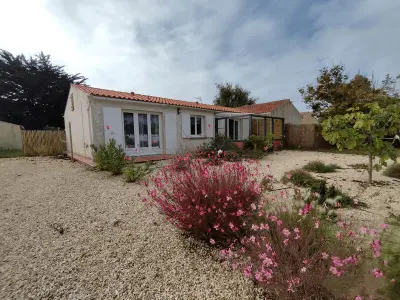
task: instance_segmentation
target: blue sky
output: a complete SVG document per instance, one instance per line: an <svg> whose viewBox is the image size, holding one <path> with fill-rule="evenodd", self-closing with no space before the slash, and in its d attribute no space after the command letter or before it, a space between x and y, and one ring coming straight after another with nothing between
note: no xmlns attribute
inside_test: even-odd
<svg viewBox="0 0 400 300"><path fill-rule="evenodd" d="M100 1L90 0L71 1L67 0L16 0L2 2L1 6L4 13L0 21L1 28L9 28L0 34L0 47L17 54L22 53L30 55L42 51L51 55L56 63L63 64L69 72L80 73L89 78L88 83L92 86L195 101L194 97L202 97L204 103L211 103L216 93L215 83L229 82L241 84L262 102L290 98L300 111L307 110L297 89L313 81L322 67L343 62L351 75L360 72L381 81L386 73L394 75L400 74L400 27L397 20L400 13L400 0L339 0L333 1L267 0L263 1L235 0L107 0Z"/></svg>

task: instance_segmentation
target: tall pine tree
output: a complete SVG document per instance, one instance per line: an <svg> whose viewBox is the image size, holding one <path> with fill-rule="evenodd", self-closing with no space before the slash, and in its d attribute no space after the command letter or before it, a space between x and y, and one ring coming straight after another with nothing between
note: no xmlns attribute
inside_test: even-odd
<svg viewBox="0 0 400 300"><path fill-rule="evenodd" d="M21 125L26 129L42 129L47 126L64 128L63 116L71 83L72 84L83 84L88 79L78 74L71 75L65 72L63 66L57 66L52 64L50 60L50 56L40 53L32 57L27 58L23 55L14 56L10 52L0 49L0 120Z"/></svg>

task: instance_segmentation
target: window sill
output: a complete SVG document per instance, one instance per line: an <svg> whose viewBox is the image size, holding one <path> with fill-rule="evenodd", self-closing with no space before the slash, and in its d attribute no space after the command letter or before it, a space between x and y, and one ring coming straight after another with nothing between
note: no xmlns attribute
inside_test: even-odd
<svg viewBox="0 0 400 300"><path fill-rule="evenodd" d="M191 139L195 140L193 139L199 139L199 140L203 139L207 139L210 137L196 136L189 136L191 137L186 137L182 139L193 140Z"/></svg>

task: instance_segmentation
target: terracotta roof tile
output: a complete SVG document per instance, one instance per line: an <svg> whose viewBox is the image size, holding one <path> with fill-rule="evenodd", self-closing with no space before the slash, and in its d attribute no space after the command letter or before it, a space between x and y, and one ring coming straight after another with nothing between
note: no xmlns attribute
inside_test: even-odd
<svg viewBox="0 0 400 300"><path fill-rule="evenodd" d="M217 111L228 112L236 112L238 113L243 112L238 108L234 108L204 104L199 103L173 99L151 96L133 93L116 91L97 88L81 85L72 85L85 92L95 96L115 98L122 99L155 103L180 106Z"/></svg>
<svg viewBox="0 0 400 300"><path fill-rule="evenodd" d="M288 99L283 99L285 100L281 100L263 103L243 106L238 108L241 112L244 112L258 114L271 112L283 105L290 102L290 100Z"/></svg>

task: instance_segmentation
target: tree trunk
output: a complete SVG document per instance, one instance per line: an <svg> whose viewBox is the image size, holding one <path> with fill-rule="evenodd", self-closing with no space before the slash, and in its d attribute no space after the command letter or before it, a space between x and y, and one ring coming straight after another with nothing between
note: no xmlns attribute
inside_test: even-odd
<svg viewBox="0 0 400 300"><path fill-rule="evenodd" d="M370 148L368 153L369 155L368 172L369 177L368 180L368 184L371 184L372 182L372 159L373 161L371 146L372 148L372 138L370 134L368 137L369 148Z"/></svg>
<svg viewBox="0 0 400 300"><path fill-rule="evenodd" d="M368 171L369 178L368 179L368 184L371 184L372 182L372 160L373 160L372 156L372 152L370 150L369 154L369 158Z"/></svg>

